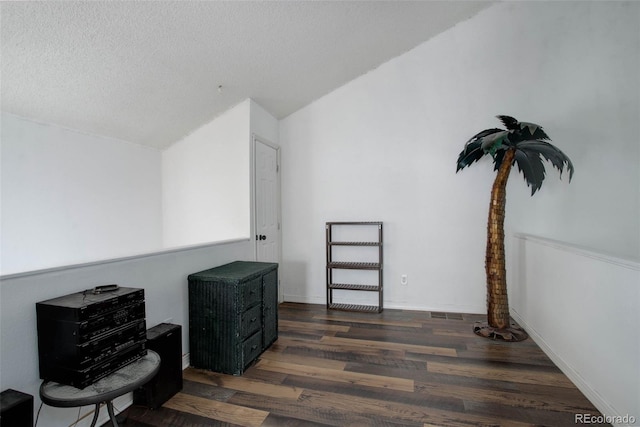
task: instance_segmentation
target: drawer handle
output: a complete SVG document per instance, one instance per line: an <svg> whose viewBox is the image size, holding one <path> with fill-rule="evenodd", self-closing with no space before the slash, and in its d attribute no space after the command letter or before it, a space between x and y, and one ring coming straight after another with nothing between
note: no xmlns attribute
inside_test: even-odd
<svg viewBox="0 0 640 427"><path fill-rule="evenodd" d="M255 322L257 319L257 317L255 317L251 319L250 322L251 323Z"/></svg>
<svg viewBox="0 0 640 427"><path fill-rule="evenodd" d="M257 345L253 345L251 348L252 351L256 349L257 349L258 346Z"/></svg>

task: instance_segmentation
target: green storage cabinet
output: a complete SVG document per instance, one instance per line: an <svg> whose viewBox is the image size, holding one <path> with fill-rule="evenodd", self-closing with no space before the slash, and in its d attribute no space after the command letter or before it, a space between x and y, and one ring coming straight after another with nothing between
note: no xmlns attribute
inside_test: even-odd
<svg viewBox="0 0 640 427"><path fill-rule="evenodd" d="M189 297L189 322L190 364L194 367L235 375L241 375L249 365L278 338L278 317L277 313L278 295L278 263L272 263L236 261L229 264L188 275Z"/></svg>

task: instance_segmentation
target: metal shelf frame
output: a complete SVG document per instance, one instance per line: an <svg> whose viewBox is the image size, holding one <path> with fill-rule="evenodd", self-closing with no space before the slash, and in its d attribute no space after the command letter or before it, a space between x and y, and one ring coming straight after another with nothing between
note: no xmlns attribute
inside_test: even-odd
<svg viewBox="0 0 640 427"><path fill-rule="evenodd" d="M361 222L326 222L326 275L327 309L335 310L379 313L383 311L383 223L379 221L365 221ZM377 262L361 262L339 261L334 260L333 248L337 246L366 247L378 247ZM334 226L361 226L377 227L377 241L334 241L333 231ZM360 284L334 283L333 269L366 270L377 271L377 284ZM333 290L346 290L372 292L377 292L378 296L378 305L347 304L334 302Z"/></svg>

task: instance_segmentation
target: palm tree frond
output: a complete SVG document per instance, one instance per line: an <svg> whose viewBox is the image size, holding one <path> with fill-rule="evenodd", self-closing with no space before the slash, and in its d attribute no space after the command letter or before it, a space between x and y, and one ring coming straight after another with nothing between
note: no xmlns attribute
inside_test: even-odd
<svg viewBox="0 0 640 427"><path fill-rule="evenodd" d="M472 142L474 142L485 137L486 136L499 132L503 132L503 129L496 128L492 128L490 129L486 129L480 132L469 139L466 144L468 144Z"/></svg>
<svg viewBox="0 0 640 427"><path fill-rule="evenodd" d="M508 130L493 128L484 130L475 135L466 143L463 151L459 154L456 172L477 161L485 154L489 154L493 157L495 171L498 171L503 162L506 150L515 150L516 154L512 164L517 163L519 170L523 175L527 184L532 190L532 195L540 189L546 175L543 159L549 161L560 173L560 178L566 166L569 173L569 181L571 181L574 171L573 163L561 150L549 143L550 139L542 127L538 124L527 122L520 122L511 116L499 115L497 117Z"/></svg>
<svg viewBox="0 0 640 427"><path fill-rule="evenodd" d="M496 116L504 125L508 130L520 130L519 123L514 117L503 115L499 115L497 116Z"/></svg>
<svg viewBox="0 0 640 427"><path fill-rule="evenodd" d="M494 154L493 158L494 164L494 171L498 171L502 163L506 150L499 150Z"/></svg>
<svg viewBox="0 0 640 427"><path fill-rule="evenodd" d="M481 149L481 140L477 141L468 143L466 144L464 149L459 155L457 162L457 166L456 173L460 170L467 166L468 166L477 161L484 156L485 152Z"/></svg>
<svg viewBox="0 0 640 427"><path fill-rule="evenodd" d="M492 155L498 150L502 147L503 143L508 141L509 132L502 130L503 131L493 133L489 135L485 136L481 138L481 147L483 151L488 152Z"/></svg>
<svg viewBox="0 0 640 427"><path fill-rule="evenodd" d="M549 136L546 134L541 126L533 123L523 122L519 122L519 133L521 137L520 141L531 140L550 140Z"/></svg>
<svg viewBox="0 0 640 427"><path fill-rule="evenodd" d="M515 162L518 166L519 171L522 173L528 186L530 186L532 191L531 195L533 196L538 189L540 189L544 180L546 173L542 160L539 154L535 152L528 152L520 149L516 149L515 158Z"/></svg>
<svg viewBox="0 0 640 427"><path fill-rule="evenodd" d="M535 152L550 162L559 172L561 178L565 165L569 173L569 181L571 181L574 171L573 165L570 159L559 149L546 141L534 140L532 141L526 141L518 144L518 149L530 152Z"/></svg>

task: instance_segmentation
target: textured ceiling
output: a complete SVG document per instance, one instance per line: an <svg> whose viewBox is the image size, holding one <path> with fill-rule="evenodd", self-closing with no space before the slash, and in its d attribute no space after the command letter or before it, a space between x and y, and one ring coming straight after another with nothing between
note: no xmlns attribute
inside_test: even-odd
<svg viewBox="0 0 640 427"><path fill-rule="evenodd" d="M166 147L246 98L252 98L278 118L282 118L342 85L416 46L488 6L488 2L438 1L277 1L269 2L247 1L77 1L3 2L1 6L1 98L3 111L41 121L160 148Z"/></svg>

